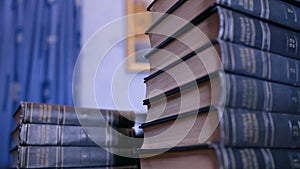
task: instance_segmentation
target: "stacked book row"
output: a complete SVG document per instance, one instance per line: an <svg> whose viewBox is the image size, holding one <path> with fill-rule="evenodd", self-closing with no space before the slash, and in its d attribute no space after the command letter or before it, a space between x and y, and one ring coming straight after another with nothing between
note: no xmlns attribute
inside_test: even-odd
<svg viewBox="0 0 300 169"><path fill-rule="evenodd" d="M133 128L134 124L135 112L92 109L59 105L44 104L29 102L22 102L19 108L14 115L16 127L12 134L13 146L11 153L13 160L12 168L113 168L139 168L139 161L134 150L142 144L133 138L137 137Z"/></svg>
<svg viewBox="0 0 300 169"><path fill-rule="evenodd" d="M141 158L141 168L187 168L223 168L297 168L300 164L300 62L300 12L299 1L262 1L246 0L242 1L220 0L154 0L148 9L152 12L153 23L146 32L149 36L152 49L146 56L149 61L151 74L145 78L147 89L144 104L148 106L147 120L142 126L145 138L139 153Z"/></svg>

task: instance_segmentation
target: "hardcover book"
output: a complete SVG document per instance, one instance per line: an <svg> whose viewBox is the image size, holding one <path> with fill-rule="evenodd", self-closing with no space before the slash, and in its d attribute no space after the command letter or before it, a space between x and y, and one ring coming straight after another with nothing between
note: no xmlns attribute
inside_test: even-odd
<svg viewBox="0 0 300 169"><path fill-rule="evenodd" d="M180 169L184 168L195 169L203 168L208 169L232 169L236 168L241 169L253 169L270 168L274 169L291 168L297 168L299 161L299 149L279 149L257 148L232 148L222 147L214 145L204 145L200 146L179 147L168 150L169 149L153 149L149 150L145 149L140 150L139 153L141 157L148 157L146 158L141 158L141 168L146 169L166 169L164 168Z"/></svg>
<svg viewBox="0 0 300 169"><path fill-rule="evenodd" d="M18 109L14 114L15 124L28 123L56 124L59 125L70 125L81 126L79 125L89 126L104 127L108 125L115 127L129 128L134 127L135 113L130 111L123 111L109 110L99 109L85 108L72 106L58 105L48 104L29 102L21 102L21 103Z"/></svg>

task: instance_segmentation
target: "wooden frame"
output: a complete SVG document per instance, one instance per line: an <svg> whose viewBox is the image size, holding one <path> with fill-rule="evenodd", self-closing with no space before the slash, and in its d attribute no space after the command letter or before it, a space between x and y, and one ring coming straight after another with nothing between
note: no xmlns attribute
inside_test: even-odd
<svg viewBox="0 0 300 169"><path fill-rule="evenodd" d="M147 60L143 57L147 52L150 48L150 44L148 36L144 34L146 29L148 28L151 22L151 18L150 13L146 13L146 9L149 4L149 0L126 0L126 15L128 16L126 22L126 31L127 35L126 44L127 68L130 71L148 71L149 69L149 64Z"/></svg>

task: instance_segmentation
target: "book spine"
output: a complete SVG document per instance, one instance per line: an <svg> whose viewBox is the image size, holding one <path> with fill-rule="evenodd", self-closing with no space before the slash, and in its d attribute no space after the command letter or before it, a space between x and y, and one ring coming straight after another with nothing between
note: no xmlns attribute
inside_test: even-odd
<svg viewBox="0 0 300 169"><path fill-rule="evenodd" d="M222 132L223 138L222 138L224 145L228 146L247 147L272 147L281 148L296 147L300 147L300 115L294 115L277 113L269 112L255 111L243 109L235 109L225 108L222 120Z"/></svg>
<svg viewBox="0 0 300 169"><path fill-rule="evenodd" d="M219 165L219 168L226 168L230 169L237 168L248 169L253 168L251 169L266 168L278 169L285 168L299 168L300 154L299 149L275 149L253 148L226 148L218 147L217 149Z"/></svg>
<svg viewBox="0 0 300 169"><path fill-rule="evenodd" d="M51 168L74 167L84 167L88 166L91 167L112 166L133 165L137 164L137 159L133 158L129 158L133 153L133 149L122 149L114 150L119 152L122 151L128 155L128 157L119 156L111 153L99 147L77 147L47 146L49 147L41 146L25 146L27 147L20 146L18 150L18 156L19 161L18 162L19 168Z"/></svg>
<svg viewBox="0 0 300 169"><path fill-rule="evenodd" d="M19 137L12 140L19 140L14 144L27 145L43 145L43 146L47 145L56 146L54 145L61 146L95 146L99 145L104 146L127 147L131 147L135 146L129 141L131 140L127 137L135 137L135 133L134 129L120 128L122 129L113 129L110 127L88 127L84 128L79 126L65 126L51 125L29 124L21 124L19 131L19 135L14 133L13 137ZM90 137L85 130L88 130L90 134L97 133L97 136Z"/></svg>
<svg viewBox="0 0 300 169"><path fill-rule="evenodd" d="M81 125L90 126L104 127L108 124L114 127L120 127L124 128L129 126L130 128L134 126L134 121L129 120L134 118L134 114L130 114L124 115L108 110L91 110L93 109L87 110L78 108L78 111L76 108L71 110L65 106L56 106L44 104L25 103L21 111L23 116L21 120L22 123L41 123L63 125L73 125L77 126Z"/></svg>
<svg viewBox="0 0 300 169"><path fill-rule="evenodd" d="M254 78L231 74L227 73L225 76L226 84L226 97L225 105L232 107L237 107L255 110L269 111L273 112L281 112L293 114L300 114L300 106L299 102L300 94L300 88L288 85L285 85L277 83L261 80Z"/></svg>
<svg viewBox="0 0 300 169"><path fill-rule="evenodd" d="M300 28L299 20L300 18L300 8L287 3L282 1L276 0L274 1L266 0L261 1L253 0L233 1L227 0L219 0L219 4L239 11L253 16L257 17L283 25L292 29L299 30Z"/></svg>
<svg viewBox="0 0 300 169"><path fill-rule="evenodd" d="M262 79L284 83L293 85L300 86L299 72L300 64L299 60L283 57L283 56L260 50L243 46L243 45L231 43L220 41L219 43L222 51L221 58L223 65L224 70L235 73L242 74L249 76L253 76Z"/></svg>
<svg viewBox="0 0 300 169"><path fill-rule="evenodd" d="M300 33L296 32L264 22L254 18L244 15L240 13L231 11L224 8L217 7L221 18L221 28L219 34L219 38L224 40L241 44L257 48L266 51L270 51L280 55L300 59L300 50L299 41Z"/></svg>

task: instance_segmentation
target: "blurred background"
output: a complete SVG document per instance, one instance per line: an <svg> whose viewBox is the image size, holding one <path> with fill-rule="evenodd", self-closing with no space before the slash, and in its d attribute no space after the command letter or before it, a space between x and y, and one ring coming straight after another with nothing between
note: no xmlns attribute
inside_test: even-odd
<svg viewBox="0 0 300 169"><path fill-rule="evenodd" d="M142 50L143 54L149 47L148 40L142 35L126 39L112 46L99 67L95 79L95 98L86 93L86 75L90 73L85 68L89 62L83 60L77 82L72 85L73 70L81 48L95 32L113 21L129 14L133 14L137 12L144 12L150 0L111 0L107 1L99 0L0 0L0 7L0 86L0 159L0 166L6 166L10 163L9 150L11 146L10 134L13 129L13 115L21 101L29 101L58 104L73 105L72 87L74 87L78 106L89 107L96 107L91 103L92 99L96 99L97 108L131 110L143 114L147 109L141 104L145 94L145 87L142 80L147 74L147 63L140 53L135 55L136 51ZM101 46L125 35L133 29L144 29L150 22L149 17L139 18L134 22L130 21L124 21L121 26L107 33L106 38L97 45ZM118 100L118 91L126 92ZM115 104L116 99L121 103Z"/></svg>

